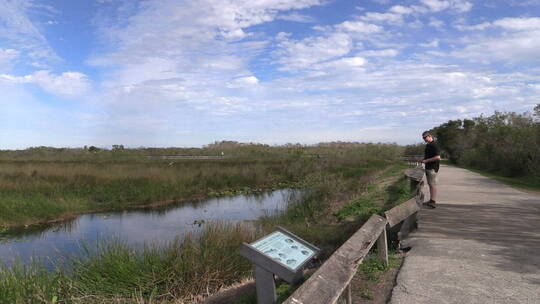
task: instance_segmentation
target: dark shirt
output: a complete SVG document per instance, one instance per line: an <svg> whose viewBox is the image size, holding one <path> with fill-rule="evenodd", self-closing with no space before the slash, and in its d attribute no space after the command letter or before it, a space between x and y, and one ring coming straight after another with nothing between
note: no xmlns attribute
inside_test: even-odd
<svg viewBox="0 0 540 304"><path fill-rule="evenodd" d="M427 144L425 148L425 150L424 159L428 159L438 155L440 155L440 150L436 142L432 140L432 142ZM426 163L425 164L425 169L428 170L434 169L436 173L437 172L439 171L439 161L437 160L438 161L434 161Z"/></svg>

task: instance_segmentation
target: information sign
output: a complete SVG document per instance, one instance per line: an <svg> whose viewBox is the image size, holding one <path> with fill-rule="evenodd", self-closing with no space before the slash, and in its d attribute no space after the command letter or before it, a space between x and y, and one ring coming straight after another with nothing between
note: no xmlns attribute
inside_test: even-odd
<svg viewBox="0 0 540 304"><path fill-rule="evenodd" d="M252 246L263 254L280 263L294 271L306 261L313 257L316 253L315 251L302 244L296 240L280 231L276 231L251 244Z"/></svg>
<svg viewBox="0 0 540 304"><path fill-rule="evenodd" d="M319 252L318 248L312 245L290 232L278 226L278 231L273 232L250 244L243 243L240 249L240 254L254 263L258 304L274 304L276 300L274 273L291 284L295 284L303 278L303 266Z"/></svg>

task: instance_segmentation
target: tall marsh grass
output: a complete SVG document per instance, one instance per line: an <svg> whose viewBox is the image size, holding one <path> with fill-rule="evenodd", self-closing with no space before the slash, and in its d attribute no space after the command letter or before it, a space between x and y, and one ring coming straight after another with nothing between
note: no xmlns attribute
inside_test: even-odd
<svg viewBox="0 0 540 304"><path fill-rule="evenodd" d="M95 211L118 210L146 205L201 199L210 196L267 190L288 187L305 182L312 174L334 174L348 178L361 178L369 167L384 166L385 159L394 159L400 152L400 148L394 145L350 144L343 147L312 146L270 147L257 145L223 149L227 158L219 160L154 160L145 158L141 153L149 151L143 150L104 151L97 153L91 153L85 150L41 148L18 151L0 151L0 210L0 227L15 226L66 218L82 213ZM216 153L213 149L201 149L194 152L210 154ZM152 149L152 153L163 153L172 151Z"/></svg>
<svg viewBox="0 0 540 304"><path fill-rule="evenodd" d="M210 225L198 236L187 234L182 242L178 240L162 245L150 244L139 250L131 249L124 241L112 239L98 243L98 248L89 248L85 256L71 258L65 271L59 268L53 271L48 271L39 263L24 265L20 263L10 267L0 265L0 303L51 303L52 299L56 298L57 303L133 303L139 301L148 302L152 300L161 302L176 301L187 301L193 296L215 292L221 287L229 285L251 275L251 264L237 253L242 242L252 242L256 237L258 232L251 226L240 224L215 223Z"/></svg>
<svg viewBox="0 0 540 304"><path fill-rule="evenodd" d="M200 236L188 234L182 240L162 245L149 245L140 251L131 248L121 241L100 242L96 248L88 248L87 256L70 259L69 267L47 272L39 263L26 266L20 264L13 267L0 266L0 303L129 303L189 303L194 296L210 293L252 275L252 265L237 253L242 242L250 242L274 229L276 225L283 226L323 249L322 260L363 224L359 221L344 223L334 222L333 208L363 194L377 174L390 165L402 150L394 145L373 145L336 143L311 147L275 147L245 146L225 151L230 158L216 161L189 161L172 164L157 161L82 161L5 160L0 167L0 206L9 206L11 216L16 217L18 212L25 214L37 213L34 218L54 217L64 213L89 211L98 208L124 208L131 205L170 199L181 199L196 195L208 195L209 191L221 191L229 189L257 188L282 183L293 182L304 189L304 196L278 215L261 218L254 226L224 224L208 225ZM14 223L9 217L2 217L3 224ZM24 214L14 222L19 223L25 220Z"/></svg>

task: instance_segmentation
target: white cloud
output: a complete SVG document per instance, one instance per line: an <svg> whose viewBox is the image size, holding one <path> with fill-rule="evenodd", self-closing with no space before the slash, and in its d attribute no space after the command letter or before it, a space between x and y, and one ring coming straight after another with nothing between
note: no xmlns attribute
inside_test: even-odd
<svg viewBox="0 0 540 304"><path fill-rule="evenodd" d="M322 0L302 0L298 1L286 0L223 1L219 0L190 1L162 0L151 0L144 3L143 7L132 16L124 16L125 20L116 21L121 24L125 22L127 26L112 26L103 27L103 36L109 37L115 45L119 45L119 51L124 54L142 50L157 55L171 55L171 48L163 49L163 41L166 41L168 46L176 48L178 53L192 49L199 48L222 38L231 39L242 39L248 34L244 31L251 26L276 20L280 13L296 9L300 9L321 4ZM144 42L140 38L145 37Z"/></svg>
<svg viewBox="0 0 540 304"><path fill-rule="evenodd" d="M365 33L367 34L380 32L384 29L378 25L366 23L361 21L346 21L336 26L337 29L340 30L351 32Z"/></svg>
<svg viewBox="0 0 540 304"><path fill-rule="evenodd" d="M228 83L227 87L232 88L250 88L258 84L259 80L254 76L242 76L244 77L239 77L233 80Z"/></svg>
<svg viewBox="0 0 540 304"><path fill-rule="evenodd" d="M507 35L490 38L483 38L468 45L461 50L451 53L456 57L470 60L487 64L504 61L507 64L515 64L521 62L536 62L540 61L538 54L540 54L540 31L531 31L529 32L520 32Z"/></svg>
<svg viewBox="0 0 540 304"><path fill-rule="evenodd" d="M23 76L15 76L4 74L0 74L0 81L17 84L25 83L29 83L37 85L47 92L64 97L71 98L78 97L88 91L89 87L89 82L86 75L78 72L65 72L59 75L54 75L49 72L51 71L41 70L29 75Z"/></svg>
<svg viewBox="0 0 540 304"><path fill-rule="evenodd" d="M381 10L354 10L331 25L324 15L314 19L309 8L316 5L328 5L328 9L336 9L337 2L325 0L150 0L140 1L118 0L95 0L100 2L100 13L94 18L103 42L86 62L95 65L104 80L96 86L99 96L91 102L73 104L68 111L85 106L96 106L94 110L78 116L91 131L96 141L137 145L184 145L203 144L218 139L228 139L282 143L287 141L360 140L413 142L418 140L418 132L448 120L498 110L520 110L539 98L540 71L537 67L538 39L537 18L503 18L495 21L486 12L471 11L471 2L455 0L424 0L415 5L397 5L388 0ZM35 85L52 94L73 98L92 91L87 75L75 72L59 73L46 65L49 47L39 27L22 22L19 31L11 21L8 32L3 18L0 22L0 39L11 39L0 51L0 61L18 63L24 60L42 70L22 77L10 70L0 70L0 88L24 92L29 96L7 95L29 113L32 109L24 104L33 93L33 103L49 107L30 86ZM2 108L1 115L32 118L37 117ZM59 27L66 25L60 15L40 17L41 21L59 20ZM56 103L44 112L48 118L57 118ZM284 24L288 32L276 36L273 30ZM6 3L22 5L22 0L0 0L0 5ZM28 22L29 7L18 10ZM502 73L501 62L506 70L514 69L520 73ZM8 125L16 129L20 124L13 118ZM277 20L293 21L259 26ZM5 139L24 132L5 133ZM13 33L26 33L24 40ZM476 64L483 61L492 65L488 67ZM472 31L459 33L455 28ZM2 107L9 102L0 99ZM469 25L472 21L485 23Z"/></svg>
<svg viewBox="0 0 540 304"><path fill-rule="evenodd" d="M325 69L326 68L330 67L339 68L347 68L345 69L352 68L361 67L365 65L367 62L365 58L361 57L347 57L332 61L322 64L321 68Z"/></svg>
<svg viewBox="0 0 540 304"><path fill-rule="evenodd" d="M140 9L126 9L132 14L124 15L114 24L105 23L99 26L102 31L102 38L107 40L107 44L115 47L112 51L102 54L95 54L87 62L94 65L111 67L112 71L103 86L106 95L111 96L108 100L122 104L129 102L142 105L148 100L147 95L158 93L160 97L169 102L188 102L193 107L199 107L212 99L217 100L223 92L224 87L247 88L258 80L249 69L248 62L265 51L270 41L261 33L249 31L251 26L272 21L280 18L301 21L308 21L306 16L298 14L295 10L322 4L322 0L271 0L237 1L205 0L201 1L151 0L144 2ZM165 82L168 89L160 91ZM243 78L237 75L250 75Z"/></svg>
<svg viewBox="0 0 540 304"><path fill-rule="evenodd" d="M419 46L424 47L433 48L437 48L439 45L439 41L440 40L436 39L431 42L427 43L419 43Z"/></svg>
<svg viewBox="0 0 540 304"><path fill-rule="evenodd" d="M280 47L278 63L282 64L284 70L303 68L308 67L313 64L338 57L344 56L350 52L353 44L350 36L344 33L333 33L326 37L312 37L299 41L291 40L281 35L279 45Z"/></svg>
<svg viewBox="0 0 540 304"><path fill-rule="evenodd" d="M364 15L360 17L360 20L371 22L387 22L393 24L402 24L404 16L423 11L414 6L408 7L399 5L395 5L390 8L386 13L369 12Z"/></svg>
<svg viewBox="0 0 540 304"><path fill-rule="evenodd" d="M453 8L459 12L467 12L471 10L473 6L472 3L471 3L467 1L461 1L457 0L459 1L453 1Z"/></svg>
<svg viewBox="0 0 540 304"><path fill-rule="evenodd" d="M496 62L503 62L508 65L526 62L540 62L538 55L540 51L540 18L534 18L504 18L471 26L465 25L461 22L453 26L461 30L473 30L482 31L488 29L498 29L498 32L489 34L478 34L474 38L464 40L466 44L463 48L452 53L455 57L486 64L492 64Z"/></svg>
<svg viewBox="0 0 540 304"><path fill-rule="evenodd" d="M537 17L533 18L505 18L494 21L493 24L495 26L510 30L521 31L529 31L533 30L537 31L540 30L540 18Z"/></svg>
<svg viewBox="0 0 540 304"><path fill-rule="evenodd" d="M20 52L14 49L0 49L0 61L8 61L17 58L20 54Z"/></svg>
<svg viewBox="0 0 540 304"><path fill-rule="evenodd" d="M479 24L473 25L466 25L459 22L454 25L457 29L462 30L475 30L482 31L492 27L496 27L501 28L506 30L519 31L533 31L540 30L540 18L536 17L530 18L504 18L496 20L492 22L484 22Z"/></svg>
<svg viewBox="0 0 540 304"><path fill-rule="evenodd" d="M488 22L484 22L479 24L473 25L464 25L466 24L458 23L454 24L454 27L460 30L465 31L482 31L490 27L492 23Z"/></svg>
<svg viewBox="0 0 540 304"><path fill-rule="evenodd" d="M496 87L482 87L480 88L476 88L472 89L472 97L475 98L484 98L490 96L494 96L497 92L498 91Z"/></svg>
<svg viewBox="0 0 540 304"><path fill-rule="evenodd" d="M529 87L539 91L540 93L540 83L535 83L537 84L530 84L528 85Z"/></svg>
<svg viewBox="0 0 540 304"><path fill-rule="evenodd" d="M381 22L398 23L398 24L403 22L403 15L399 13L379 13L369 12L365 14L366 15L360 17L361 20L369 22Z"/></svg>
<svg viewBox="0 0 540 304"><path fill-rule="evenodd" d="M466 108L462 106L457 106L454 108L458 113L462 114L466 112Z"/></svg>
<svg viewBox="0 0 540 304"><path fill-rule="evenodd" d="M420 0L420 2L427 6L430 10L436 12L446 9L450 7L450 3L449 1L431 0Z"/></svg>
<svg viewBox="0 0 540 304"><path fill-rule="evenodd" d="M452 9L458 12L466 12L470 11L473 5L470 2L462 0L420 0L420 2L429 8L433 12L439 12L448 9Z"/></svg>
<svg viewBox="0 0 540 304"><path fill-rule="evenodd" d="M397 5L390 8L389 11L390 12L403 15L408 14L410 14L414 12L414 9L413 9L409 7L405 7L400 5Z"/></svg>
<svg viewBox="0 0 540 304"><path fill-rule="evenodd" d="M429 25L436 28L441 28L444 24L444 22L436 18L430 17L430 20Z"/></svg>
<svg viewBox="0 0 540 304"><path fill-rule="evenodd" d="M291 13L278 15L276 19L282 20L289 21L304 23L313 23L316 21L313 17L295 12Z"/></svg>
<svg viewBox="0 0 540 304"><path fill-rule="evenodd" d="M3 39L7 46L18 49L21 54L28 59L29 63L43 64L57 61L60 59L50 46L43 35L30 19L28 15L30 11L40 10L44 10L48 12L52 10L49 6L35 5L34 1L28 0L0 0L0 39Z"/></svg>
<svg viewBox="0 0 540 304"><path fill-rule="evenodd" d="M398 50L392 49L385 49L381 50L372 50L360 52L360 53L362 56L371 57L395 57L399 52Z"/></svg>
<svg viewBox="0 0 540 304"><path fill-rule="evenodd" d="M12 67L15 63L15 59L16 59L20 56L20 52L14 49L6 49L0 48L0 73L8 73L12 68Z"/></svg>

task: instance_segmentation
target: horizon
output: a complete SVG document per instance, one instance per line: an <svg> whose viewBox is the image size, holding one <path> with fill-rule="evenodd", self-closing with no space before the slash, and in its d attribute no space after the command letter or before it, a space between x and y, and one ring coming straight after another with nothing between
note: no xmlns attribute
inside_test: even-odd
<svg viewBox="0 0 540 304"><path fill-rule="evenodd" d="M94 0L88 1L0 0L0 135L0 150L20 150L38 146L61 147L106 146L121 144L127 147L201 147L211 142L229 140L276 145L291 143L310 145L325 142L349 142L417 144L421 133L450 120L467 119L498 112L531 112L540 97L540 0L519 1L413 0L400 1L378 0L355 1L339 0L273 0L233 1L205 0L196 2L184 0Z"/></svg>
<svg viewBox="0 0 540 304"><path fill-rule="evenodd" d="M217 142L218 144L224 142L228 143L232 141L236 145L241 146L258 145L270 147L286 147L290 146L313 147L326 144L346 144L369 145L369 144L376 145L389 145L408 146L406 145L402 145L395 142L355 142L335 141L312 143L305 143L307 144L289 142L280 144L270 144L255 142L238 142L227 140ZM88 148L93 147L103 150L111 151L114 150L114 145L107 146L93 145L85 145L83 146L30 146L18 149L0 149L0 151L20 151L34 149L41 149L45 148L58 149L88 150ZM123 146L120 150L152 149L214 149L208 146L217 143L213 142L198 146L128 146L121 144L117 144ZM425 144L421 142L417 142L409 145L414 145Z"/></svg>

